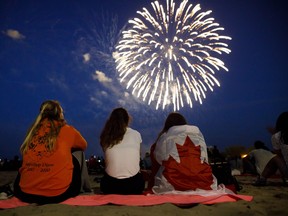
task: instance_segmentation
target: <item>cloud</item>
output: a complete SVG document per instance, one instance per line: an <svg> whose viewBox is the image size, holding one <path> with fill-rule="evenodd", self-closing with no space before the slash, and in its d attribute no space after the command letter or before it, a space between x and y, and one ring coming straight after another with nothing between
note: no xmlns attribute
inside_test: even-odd
<svg viewBox="0 0 288 216"><path fill-rule="evenodd" d="M90 101L97 105L100 105L98 106L102 105L102 102L100 98L99 100L97 96L90 96Z"/></svg>
<svg viewBox="0 0 288 216"><path fill-rule="evenodd" d="M92 56L88 53L85 53L83 56L83 62L86 63L90 61L91 57Z"/></svg>
<svg viewBox="0 0 288 216"><path fill-rule="evenodd" d="M100 91L101 95L107 97L108 95L109 94L105 91L101 91L101 93Z"/></svg>
<svg viewBox="0 0 288 216"><path fill-rule="evenodd" d="M100 71L95 71L95 72L92 76L93 79L96 80L97 80L102 83L112 82L112 79L106 76L105 73L104 73Z"/></svg>
<svg viewBox="0 0 288 216"><path fill-rule="evenodd" d="M121 106L126 106L126 104L127 104L125 100L121 99L119 99L118 102Z"/></svg>
<svg viewBox="0 0 288 216"><path fill-rule="evenodd" d="M94 102L95 103L100 104L102 103L101 101L101 97L103 100L103 96L104 98L108 98L109 96L109 94L105 91L101 91L96 93L95 94L94 96L90 96L90 101Z"/></svg>
<svg viewBox="0 0 288 216"><path fill-rule="evenodd" d="M111 78L106 75L108 74L101 71L97 70L92 74L93 81L94 80L100 81L99 82L103 85L93 85L92 89L88 90L90 91L90 102L95 106L101 107L102 110L108 110L112 108L110 107L119 107L117 106L129 107L129 111L135 110L139 110L145 103L144 101L139 99L132 94L128 91L127 91L125 86L121 85L117 78L115 79Z"/></svg>
<svg viewBox="0 0 288 216"><path fill-rule="evenodd" d="M25 38L26 37L19 32L19 31L11 29L9 29L5 31L1 31L4 32L2 33L9 37L15 40L21 40Z"/></svg>
<svg viewBox="0 0 288 216"><path fill-rule="evenodd" d="M58 77L55 75L50 75L52 76L48 77L48 79L52 85L53 85L64 91L69 91L69 87L66 83L64 78L62 77Z"/></svg>
<svg viewBox="0 0 288 216"><path fill-rule="evenodd" d="M135 109L136 105L135 107L135 102L137 102L137 98L134 98L133 95L132 95L126 91L123 94L122 98L118 99L118 103L122 106L127 106L125 105L130 104L128 105L132 110L133 106Z"/></svg>

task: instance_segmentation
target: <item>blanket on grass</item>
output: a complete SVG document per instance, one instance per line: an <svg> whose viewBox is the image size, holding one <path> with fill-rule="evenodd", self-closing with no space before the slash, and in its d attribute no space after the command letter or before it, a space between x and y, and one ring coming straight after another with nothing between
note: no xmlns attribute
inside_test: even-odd
<svg viewBox="0 0 288 216"><path fill-rule="evenodd" d="M234 202L240 200L250 201L254 198L252 196L235 194L225 194L208 196L194 195L165 194L163 195L154 195L148 194L150 195L80 195L69 199L59 204L63 204L77 206L97 206L109 204L121 205L130 206L149 206L162 204L169 203L177 205L186 206L197 204L212 204L224 202ZM23 202L15 197L5 200L0 200L0 209L5 209L14 208L22 206L27 206L31 204Z"/></svg>

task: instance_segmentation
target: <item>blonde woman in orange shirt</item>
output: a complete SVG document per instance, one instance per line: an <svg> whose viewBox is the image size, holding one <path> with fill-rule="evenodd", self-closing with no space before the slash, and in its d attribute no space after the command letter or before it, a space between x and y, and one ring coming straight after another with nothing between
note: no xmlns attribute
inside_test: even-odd
<svg viewBox="0 0 288 216"><path fill-rule="evenodd" d="M78 158L74 157L72 153L75 150L84 151L87 146L87 142L75 128L67 124L64 118L63 110L58 101L50 100L43 102L40 108L40 112L31 128L30 128L20 149L23 160L22 166L20 167L19 172L14 184L14 195L25 202L42 204L62 202L68 198L76 196L80 193L81 186L81 170L85 170L85 163L81 165ZM87 189L91 185L86 185Z"/></svg>

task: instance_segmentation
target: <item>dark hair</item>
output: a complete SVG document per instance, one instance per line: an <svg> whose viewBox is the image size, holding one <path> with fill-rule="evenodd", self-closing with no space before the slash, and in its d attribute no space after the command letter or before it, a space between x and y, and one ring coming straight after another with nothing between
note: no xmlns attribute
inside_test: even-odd
<svg viewBox="0 0 288 216"><path fill-rule="evenodd" d="M100 136L100 142L101 146L104 151L108 148L111 148L122 140L127 129L129 122L129 115L127 111L123 108L117 108L113 110L105 124Z"/></svg>
<svg viewBox="0 0 288 216"><path fill-rule="evenodd" d="M170 113L166 119L163 130L161 131L166 132L172 127L175 126L183 125L187 124L187 122L185 118L180 113L174 112L172 113Z"/></svg>
<svg viewBox="0 0 288 216"><path fill-rule="evenodd" d="M187 122L184 116L179 113L175 112L173 112L169 114L166 119L164 126L162 130L159 134L156 140L156 142L157 142L161 135L166 132L172 127L175 126L186 125L187 123Z"/></svg>
<svg viewBox="0 0 288 216"><path fill-rule="evenodd" d="M254 145L255 149L262 149L270 151L268 148L269 147L266 147L264 142L258 140L254 142Z"/></svg>
<svg viewBox="0 0 288 216"><path fill-rule="evenodd" d="M276 132L281 132L280 139L284 144L288 144L288 112L285 112L281 113L277 119L276 124Z"/></svg>

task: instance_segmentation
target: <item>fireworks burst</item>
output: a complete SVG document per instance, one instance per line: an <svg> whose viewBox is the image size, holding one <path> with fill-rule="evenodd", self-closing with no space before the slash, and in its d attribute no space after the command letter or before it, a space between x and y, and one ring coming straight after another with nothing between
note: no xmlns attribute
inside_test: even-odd
<svg viewBox="0 0 288 216"><path fill-rule="evenodd" d="M214 22L214 18L209 17L212 11L201 12L199 3L194 8L187 0L183 0L177 7L173 0L166 0L166 7L162 5L157 1L151 3L152 7L151 12L144 8L140 11L137 11L138 16L128 21L128 28L122 32L122 36L116 46L116 54L115 59L121 82L126 83L128 90L131 86L133 95L148 101L148 104L155 102L157 110L162 105L163 110L168 105L173 104L174 110L179 110L186 102L192 109L192 98L202 104L202 99L206 97L207 90L213 91L214 85L221 86L215 75L215 70L223 70L228 71L223 62L217 56L223 53L229 54L231 51L223 41L232 39L230 37L220 35L219 32L224 30L219 24Z"/></svg>

